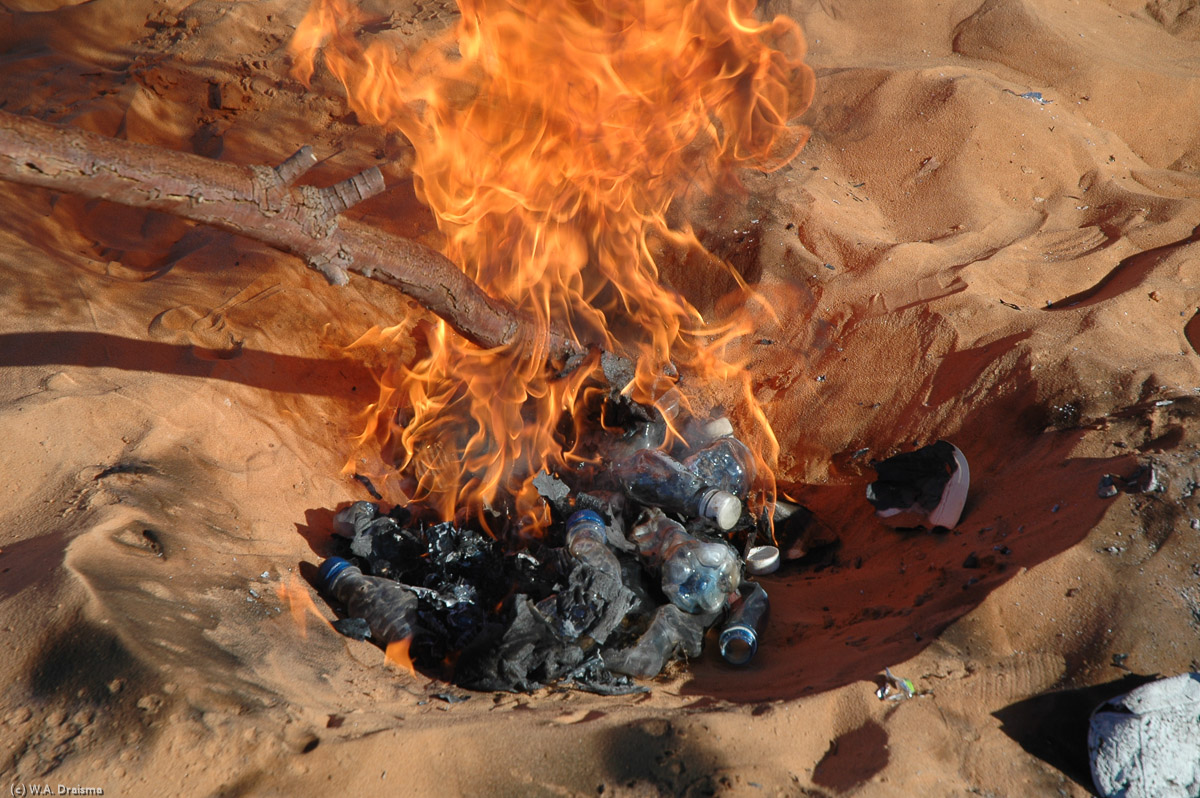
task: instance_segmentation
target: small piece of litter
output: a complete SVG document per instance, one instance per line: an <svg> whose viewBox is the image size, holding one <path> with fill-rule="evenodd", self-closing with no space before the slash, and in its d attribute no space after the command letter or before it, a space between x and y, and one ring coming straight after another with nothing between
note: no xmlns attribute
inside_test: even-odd
<svg viewBox="0 0 1200 798"><path fill-rule="evenodd" d="M1098 497L1103 498L1110 498L1117 495L1118 491L1112 474L1106 474L1101 477L1098 485L1097 492Z"/></svg>
<svg viewBox="0 0 1200 798"><path fill-rule="evenodd" d="M909 699L917 695L914 683L909 679L896 676L885 666L885 684L877 689L876 695L880 700L897 701Z"/></svg>
<svg viewBox="0 0 1200 798"><path fill-rule="evenodd" d="M432 696L449 704L454 704L467 701L472 697L467 695L459 695L448 693L437 693Z"/></svg>

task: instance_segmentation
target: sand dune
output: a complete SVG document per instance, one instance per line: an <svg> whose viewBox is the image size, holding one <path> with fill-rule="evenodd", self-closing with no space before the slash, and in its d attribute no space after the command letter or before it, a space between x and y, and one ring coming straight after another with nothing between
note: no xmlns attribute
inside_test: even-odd
<svg viewBox="0 0 1200 798"><path fill-rule="evenodd" d="M706 243L741 269L779 313L743 345L758 396L781 439L780 483L838 538L766 579L773 611L759 657L738 670L711 654L657 679L648 695L606 699L577 693L477 694L458 704L436 697L463 691L385 666L379 649L338 636L312 617L302 638L276 587L304 582L327 551L332 509L368 495L340 471L362 407L374 398L373 361L347 346L368 329L418 311L392 290L359 278L339 290L273 249L161 215L0 183L0 487L0 643L13 652L0 666L0 770L9 780L103 788L106 795L325 795L331 783L370 794L621 795L1087 795L1086 712L1139 677L1200 669L1200 433L1193 419L1200 408L1200 10L1183 0L798 0L762 4L801 23L818 80L807 148L782 171L745 176L746 192L697 212ZM390 231L435 243L434 225L403 180L404 142L357 122L328 75L308 91L287 76L286 42L304 9L295 3L6 0L0 14L0 108L237 163L277 162L305 142L324 157L313 179L328 182L379 162L395 188L352 212ZM871 460L941 438L968 455L974 484L962 523L949 534L900 533L881 526L863 497ZM387 37L412 40L449 23L454 11L438 3L399 4ZM1149 463L1162 489L1097 497L1102 475L1128 476ZM920 696L892 704L874 696L884 667L914 680ZM668 275L699 306L719 306L718 285L676 270Z"/></svg>

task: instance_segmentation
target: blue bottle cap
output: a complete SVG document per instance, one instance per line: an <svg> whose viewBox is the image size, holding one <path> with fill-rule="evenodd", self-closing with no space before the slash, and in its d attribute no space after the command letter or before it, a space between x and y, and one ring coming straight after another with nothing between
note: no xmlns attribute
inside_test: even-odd
<svg viewBox="0 0 1200 798"><path fill-rule="evenodd" d="M325 560L321 565L318 572L319 580L324 589L329 589L333 582L342 571L352 564L348 561L339 557L332 557Z"/></svg>
<svg viewBox="0 0 1200 798"><path fill-rule="evenodd" d="M567 520L567 526L568 528L576 524L586 522L592 522L603 526L607 526L604 520L596 511L586 509L579 510L570 515Z"/></svg>

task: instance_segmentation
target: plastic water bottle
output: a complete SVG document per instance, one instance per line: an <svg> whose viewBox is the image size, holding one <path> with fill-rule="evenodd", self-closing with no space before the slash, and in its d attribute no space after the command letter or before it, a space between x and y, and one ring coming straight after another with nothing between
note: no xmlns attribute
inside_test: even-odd
<svg viewBox="0 0 1200 798"><path fill-rule="evenodd" d="M566 526L566 546L569 553L578 560L618 581L622 578L619 563L608 544L607 528L602 516L591 510L581 510L574 513L568 518Z"/></svg>
<svg viewBox="0 0 1200 798"><path fill-rule="evenodd" d="M711 442L682 461L682 465L697 475L705 484L725 491L742 499L746 497L753 483L756 472L755 463L753 454L747 446L733 436L730 428L730 433Z"/></svg>
<svg viewBox="0 0 1200 798"><path fill-rule="evenodd" d="M641 521L632 531L632 540L647 565L660 573L662 590L672 604L689 613L714 612L724 607L730 594L736 591L741 579L740 563L735 551L726 542L703 540L688 533L682 525L668 518L659 510L648 510Z"/></svg>
<svg viewBox="0 0 1200 798"><path fill-rule="evenodd" d="M620 462L628 458L638 451L649 449L659 449L665 444L668 434L668 424L674 421L680 413L682 397L676 388L671 388L649 406L642 405L648 418L641 420L635 420L628 424L622 434L614 439L610 437L606 449L606 457L611 462Z"/></svg>
<svg viewBox="0 0 1200 798"><path fill-rule="evenodd" d="M733 607L723 627L719 637L719 646L722 657L728 662L735 665L747 664L757 652L759 629L765 620L769 607L768 595L760 584L747 582L743 586L741 598Z"/></svg>
<svg viewBox="0 0 1200 798"><path fill-rule="evenodd" d="M416 595L398 582L380 577L365 575L345 559L333 557L326 560L319 569L319 578L324 590L339 601L345 608L348 616L365 620L370 628L372 639L384 645L411 637L414 632L418 599Z"/></svg>
<svg viewBox="0 0 1200 798"><path fill-rule="evenodd" d="M617 465L614 472L628 496L643 505L658 507L692 518L706 518L723 531L735 526L742 513L741 501L734 495L724 490L705 484L701 478L668 455L658 450L641 450Z"/></svg>
<svg viewBox="0 0 1200 798"><path fill-rule="evenodd" d="M658 674L669 659L679 652L691 657L699 656L702 649L704 626L696 617L684 612L671 603L658 607L648 627L633 646L617 651L604 651L602 657L605 665L610 671L644 679L652 678Z"/></svg>

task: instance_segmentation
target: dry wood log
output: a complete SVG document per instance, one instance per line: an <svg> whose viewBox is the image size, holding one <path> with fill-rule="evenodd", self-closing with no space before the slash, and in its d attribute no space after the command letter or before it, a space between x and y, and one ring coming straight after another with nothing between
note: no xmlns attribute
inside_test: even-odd
<svg viewBox="0 0 1200 798"><path fill-rule="evenodd" d="M0 179L164 212L226 230L298 256L338 286L347 283L347 270L393 285L445 321L462 336L484 348L520 345L528 348L529 355L561 363L584 354L586 348L554 330L546 330L508 304L490 296L442 254L420 244L338 216L348 207L385 189L381 173L375 167L331 187L293 186L294 181L317 162L310 147L304 147L277 167L236 165L48 123L0 111Z"/></svg>

